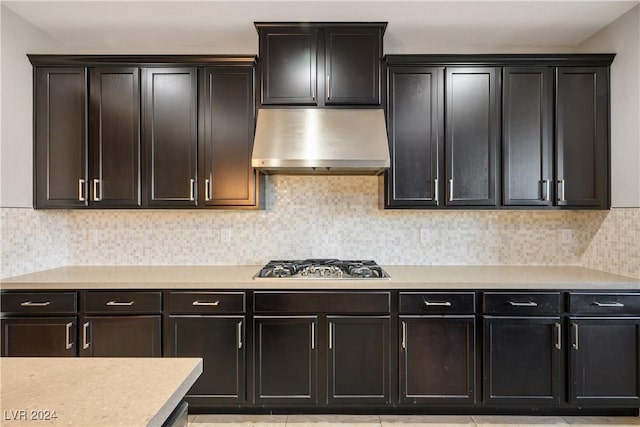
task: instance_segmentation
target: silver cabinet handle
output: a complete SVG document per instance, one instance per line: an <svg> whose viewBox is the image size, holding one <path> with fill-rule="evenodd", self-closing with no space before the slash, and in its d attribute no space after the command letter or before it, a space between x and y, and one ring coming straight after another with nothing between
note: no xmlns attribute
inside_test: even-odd
<svg viewBox="0 0 640 427"><path fill-rule="evenodd" d="M328 343L329 349L332 349L333 347L333 340L332 323L334 322L329 322L328 339Z"/></svg>
<svg viewBox="0 0 640 427"><path fill-rule="evenodd" d="M98 193L99 189L100 180L98 179L93 179L93 201L99 201L101 200L101 196L98 196L99 192Z"/></svg>
<svg viewBox="0 0 640 427"><path fill-rule="evenodd" d="M544 201L549 201L550 197L550 180L546 179L542 180L543 189L544 193L542 199Z"/></svg>
<svg viewBox="0 0 640 427"><path fill-rule="evenodd" d="M561 350L562 346L561 329L561 324L559 323L555 323L555 326L557 334L556 339L556 343L555 345L556 349Z"/></svg>
<svg viewBox="0 0 640 427"><path fill-rule="evenodd" d="M238 345L238 349L242 349L243 344L242 341L242 321L240 321L237 325L237 329Z"/></svg>
<svg viewBox="0 0 640 427"><path fill-rule="evenodd" d="M213 301L203 301L195 300L197 301L193 301L192 304L194 306L218 306L220 301L219 300Z"/></svg>
<svg viewBox="0 0 640 427"><path fill-rule="evenodd" d="M439 202L439 180L440 179L436 178L434 180L434 199L437 205Z"/></svg>
<svg viewBox="0 0 640 427"><path fill-rule="evenodd" d="M316 100L316 77L312 78L311 84L312 96L312 100Z"/></svg>
<svg viewBox="0 0 640 427"><path fill-rule="evenodd" d="M134 305L134 301L124 302L110 301L105 304L108 306L130 306Z"/></svg>
<svg viewBox="0 0 640 427"><path fill-rule="evenodd" d="M24 307L44 307L50 305L50 301L40 302L24 301L26 302L22 302L20 305Z"/></svg>
<svg viewBox="0 0 640 427"><path fill-rule="evenodd" d="M511 306L522 307L537 307L538 305L537 303L532 301L526 302L517 302L509 301L509 303Z"/></svg>
<svg viewBox="0 0 640 427"><path fill-rule="evenodd" d="M211 183L210 179L205 179L205 199L206 201L210 201L211 199L211 187L210 183Z"/></svg>
<svg viewBox="0 0 640 427"><path fill-rule="evenodd" d="M330 100L331 98L331 88L330 75L327 75L327 100Z"/></svg>
<svg viewBox="0 0 640 427"><path fill-rule="evenodd" d="M449 201L453 201L453 179L449 179Z"/></svg>
<svg viewBox="0 0 640 427"><path fill-rule="evenodd" d="M85 180L83 179L79 179L78 182L78 200L82 202L86 201L85 200L85 190L84 192Z"/></svg>
<svg viewBox="0 0 640 427"><path fill-rule="evenodd" d="M90 343L88 340L88 329L90 325L90 322L85 322L83 325L83 349L88 349L90 345Z"/></svg>
<svg viewBox="0 0 640 427"><path fill-rule="evenodd" d="M72 348L73 343L70 341L71 331L71 327L74 325L72 324L74 323L70 322L66 324L65 339L65 347L67 350Z"/></svg>
<svg viewBox="0 0 640 427"><path fill-rule="evenodd" d="M310 325L311 331L311 348L312 350L315 349L315 323L313 322L312 321Z"/></svg>
<svg viewBox="0 0 640 427"><path fill-rule="evenodd" d="M447 301L440 302L436 302L424 301L425 306L442 306L451 307L451 302Z"/></svg>
<svg viewBox="0 0 640 427"><path fill-rule="evenodd" d="M195 179L190 179L190 191L189 200L191 201L195 201Z"/></svg>
<svg viewBox="0 0 640 427"><path fill-rule="evenodd" d="M404 321L402 321L402 344L401 344L403 349L406 349L407 331L406 326L406 322Z"/></svg>
<svg viewBox="0 0 640 427"><path fill-rule="evenodd" d="M564 202L566 201L565 196L565 180L563 179L557 181L560 188L558 200L560 202Z"/></svg>
<svg viewBox="0 0 640 427"><path fill-rule="evenodd" d="M574 323L571 324L571 325L574 330L574 341L572 345L572 347L574 350L578 350L579 348L579 329L578 324Z"/></svg>
<svg viewBox="0 0 640 427"><path fill-rule="evenodd" d="M592 304L600 307L624 307L624 304L619 302L605 302L603 303L596 301Z"/></svg>

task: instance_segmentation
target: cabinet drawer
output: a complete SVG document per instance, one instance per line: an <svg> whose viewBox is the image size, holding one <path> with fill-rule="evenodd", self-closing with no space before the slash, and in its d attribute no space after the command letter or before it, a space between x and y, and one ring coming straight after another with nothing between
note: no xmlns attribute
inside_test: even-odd
<svg viewBox="0 0 640 427"><path fill-rule="evenodd" d="M161 313L162 309L161 300L161 291L139 292L128 292L124 291L108 292L99 291L95 292L89 291L84 294L83 305L85 313L107 313L111 314L118 313Z"/></svg>
<svg viewBox="0 0 640 427"><path fill-rule="evenodd" d="M245 293L241 292L169 292L169 309L171 313L245 313Z"/></svg>
<svg viewBox="0 0 640 427"><path fill-rule="evenodd" d="M418 293L400 293L400 314L426 314L430 313L437 314L462 314L475 312L475 293L471 292L457 293L440 293L436 292Z"/></svg>
<svg viewBox="0 0 640 427"><path fill-rule="evenodd" d="M514 293L488 292L484 294L484 313L489 314L504 314L508 315L529 314L556 314L561 312L561 301L559 292L531 293Z"/></svg>
<svg viewBox="0 0 640 427"><path fill-rule="evenodd" d="M255 292L254 297L254 308L256 313L329 313L338 314L361 313L371 313L388 314L390 310L390 292L264 292Z"/></svg>
<svg viewBox="0 0 640 427"><path fill-rule="evenodd" d="M1 309L2 313L26 314L44 314L75 313L77 310L77 297L76 292L19 292L13 293L9 292L7 293L2 293L1 304Z"/></svg>
<svg viewBox="0 0 640 427"><path fill-rule="evenodd" d="M640 315L640 293L571 293L569 296L569 311L573 314L619 314Z"/></svg>

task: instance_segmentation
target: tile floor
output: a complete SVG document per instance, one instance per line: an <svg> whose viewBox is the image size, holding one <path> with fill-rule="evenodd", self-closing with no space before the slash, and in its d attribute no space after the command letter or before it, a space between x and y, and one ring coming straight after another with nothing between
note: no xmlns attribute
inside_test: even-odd
<svg viewBox="0 0 640 427"><path fill-rule="evenodd" d="M640 417L560 417L500 416L414 416L408 415L400 416L392 415L388 416L366 415L358 416L344 415L189 415L189 427L340 427L487 427L526 427L549 426L594 427L606 426L611 427L617 427L640 426Z"/></svg>

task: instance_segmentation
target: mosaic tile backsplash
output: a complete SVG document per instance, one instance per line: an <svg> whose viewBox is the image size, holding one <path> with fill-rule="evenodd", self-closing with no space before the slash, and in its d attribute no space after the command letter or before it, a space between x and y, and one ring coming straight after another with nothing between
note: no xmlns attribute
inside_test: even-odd
<svg viewBox="0 0 640 427"><path fill-rule="evenodd" d="M479 264L581 265L584 259L587 266L640 277L638 245L640 209L616 209L609 211L403 211L380 210L378 204L378 179L373 177L275 176L267 178L266 210L260 211L244 211L166 210L36 211L29 209L0 209L2 240L2 277L64 265L185 265L262 264L270 259L315 257L370 258L387 265Z"/></svg>

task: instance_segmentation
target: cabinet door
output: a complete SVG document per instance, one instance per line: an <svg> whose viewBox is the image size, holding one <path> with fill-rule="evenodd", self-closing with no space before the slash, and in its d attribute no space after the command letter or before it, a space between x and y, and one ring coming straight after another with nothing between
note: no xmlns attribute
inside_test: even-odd
<svg viewBox="0 0 640 427"><path fill-rule="evenodd" d="M263 404L267 403L286 404L317 404L317 345L316 338L317 316L291 317L269 317L255 316L255 323L255 376L254 380L255 398L255 403Z"/></svg>
<svg viewBox="0 0 640 427"><path fill-rule="evenodd" d="M149 68L144 70L144 112L143 135L147 161L146 165L147 197L149 206L194 206L198 203L196 198L197 122L197 81L195 68Z"/></svg>
<svg viewBox="0 0 640 427"><path fill-rule="evenodd" d="M262 83L261 102L266 105L271 104L317 105L317 83L316 79L317 67L317 28L269 28L260 30L260 56L262 63L261 77Z"/></svg>
<svg viewBox="0 0 640 427"><path fill-rule="evenodd" d="M203 373L186 395L196 401L205 400L209 403L236 404L245 402L245 363L244 316L185 316L169 316L169 330L166 338L169 342L169 353L171 357L199 357L203 359Z"/></svg>
<svg viewBox="0 0 640 427"><path fill-rule="evenodd" d="M85 67L69 68L43 68L37 67L35 75L35 208L75 208L88 206L87 180L88 176L87 143L87 75Z"/></svg>
<svg viewBox="0 0 640 427"><path fill-rule="evenodd" d="M389 371L390 359L389 326L389 316L379 317L368 316L364 317L350 317L328 316L328 402L337 404L354 403L388 403L390 399L390 382Z"/></svg>
<svg viewBox="0 0 640 427"><path fill-rule="evenodd" d="M147 316L87 316L82 319L81 330L81 341L80 355L96 357L158 357L162 356L161 347L161 316L157 315Z"/></svg>
<svg viewBox="0 0 640 427"><path fill-rule="evenodd" d="M560 384L563 380L561 365L562 347L560 317L554 317L516 317L498 317L484 316L484 342L485 346L484 369L484 401L492 403L526 405L555 405L560 403L561 390Z"/></svg>
<svg viewBox="0 0 640 427"><path fill-rule="evenodd" d="M76 317L34 317L30 318L5 318L0 320L2 334L1 341L2 349L1 353L3 357L72 357L77 355L76 334Z"/></svg>
<svg viewBox="0 0 640 427"><path fill-rule="evenodd" d="M509 206L549 206L553 204L553 170L552 166L553 120L553 78L552 69L547 67L511 67L503 69L503 159L503 204Z"/></svg>
<svg viewBox="0 0 640 427"><path fill-rule="evenodd" d="M254 67L217 67L204 69L203 97L205 105L205 133L203 147L203 160L201 181L203 190L200 197L203 204L209 206L256 206L257 174L251 166L251 160L254 132Z"/></svg>
<svg viewBox="0 0 640 427"><path fill-rule="evenodd" d="M640 407L640 318L590 318L586 319L570 318L571 337L570 360L570 403L581 406L603 406Z"/></svg>
<svg viewBox="0 0 640 427"><path fill-rule="evenodd" d="M609 141L608 109L609 103L609 75L607 67L580 68L568 67L558 67L557 72L556 117L557 205L562 206L609 207L608 163L609 151L608 147Z"/></svg>
<svg viewBox="0 0 640 427"><path fill-rule="evenodd" d="M140 130L139 126L140 104L139 68L92 68L90 73L90 153L92 164L90 191L92 204L105 207L139 207L141 203L140 186Z"/></svg>
<svg viewBox="0 0 640 427"><path fill-rule="evenodd" d="M382 55L382 30L378 28L337 28L325 28L325 104L380 104L380 70Z"/></svg>
<svg viewBox="0 0 640 427"><path fill-rule="evenodd" d="M405 403L475 403L475 316L459 316L418 317L402 316L401 320L400 355L400 402Z"/></svg>
<svg viewBox="0 0 640 427"><path fill-rule="evenodd" d="M446 118L447 194L447 205L456 206L495 206L497 202L497 190L498 186L496 162L500 121L497 101L499 96L498 83L499 76L497 68L459 68L446 69Z"/></svg>
<svg viewBox="0 0 640 427"><path fill-rule="evenodd" d="M387 207L407 207L438 206L441 202L439 194L442 194L439 187L442 183L440 176L444 169L443 104L443 68L409 67L390 67L389 72L388 126L391 160L391 166L387 176Z"/></svg>

